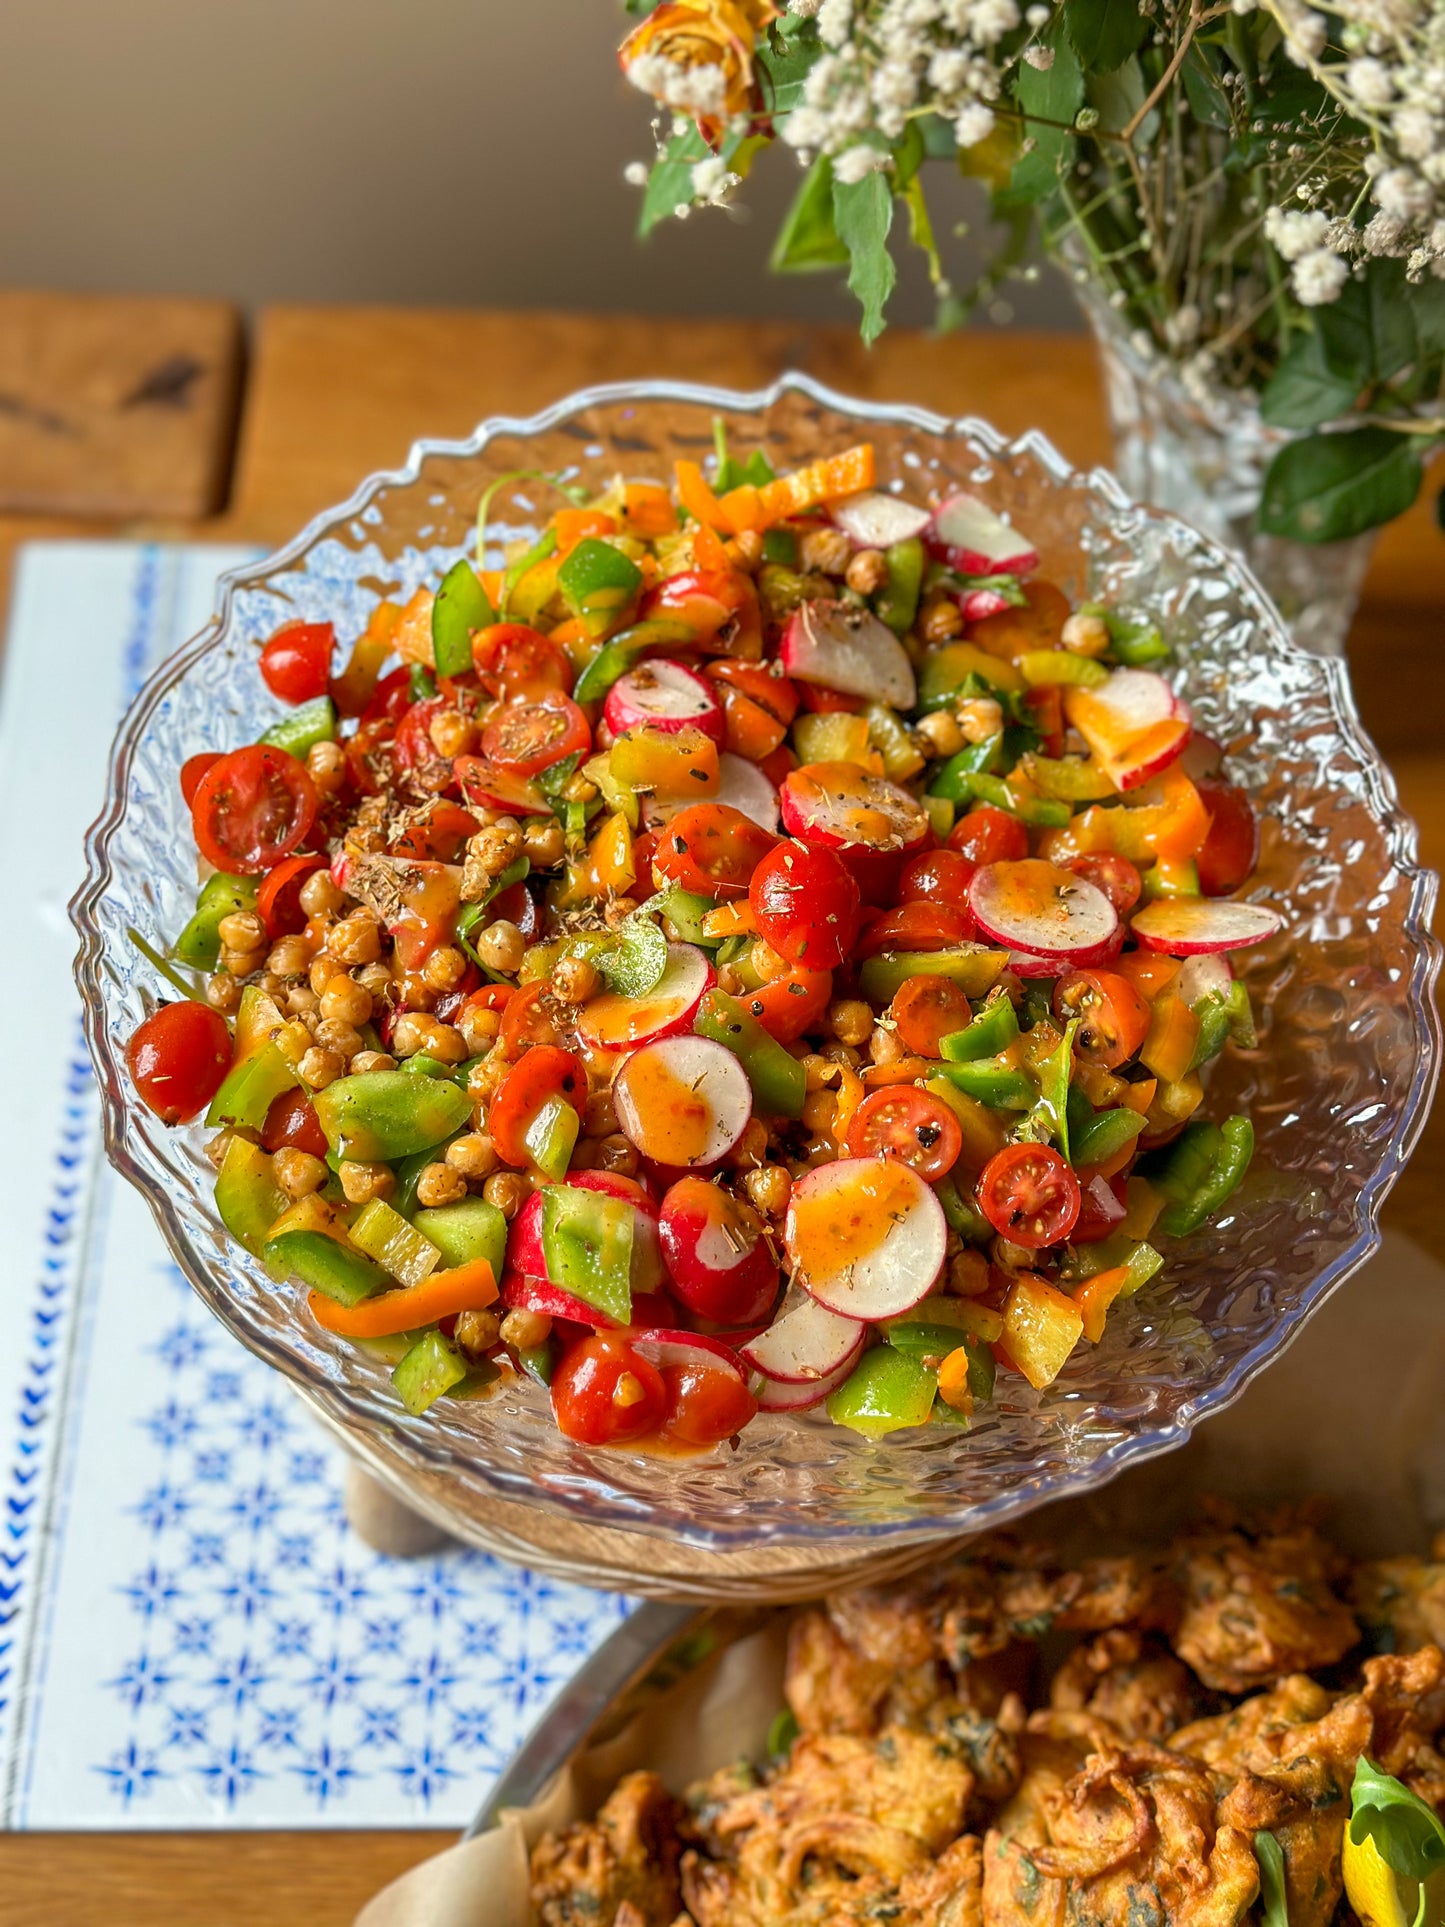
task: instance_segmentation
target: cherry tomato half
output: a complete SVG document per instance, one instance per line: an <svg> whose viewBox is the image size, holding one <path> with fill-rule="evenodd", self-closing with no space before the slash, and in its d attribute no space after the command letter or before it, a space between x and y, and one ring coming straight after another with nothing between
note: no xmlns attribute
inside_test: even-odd
<svg viewBox="0 0 1445 1927"><path fill-rule="evenodd" d="M551 1400L555 1422L565 1437L588 1446L632 1442L657 1428L667 1412L668 1394L661 1374L618 1336L599 1332L581 1340L563 1355L552 1381Z"/></svg>
<svg viewBox="0 0 1445 1927"><path fill-rule="evenodd" d="M411 668L404 664L379 680L361 713L360 720L363 725L383 720L396 724L411 704Z"/></svg>
<svg viewBox="0 0 1445 1927"><path fill-rule="evenodd" d="M551 1005L546 996L547 985L540 980L516 989L502 1008L502 1020L496 1047L506 1059L516 1059L532 1045L559 1045L561 1040Z"/></svg>
<svg viewBox="0 0 1445 1927"><path fill-rule="evenodd" d="M455 777L452 761L439 753L430 735L430 724L440 713L453 707L446 697L439 695L410 704L398 723L391 749L391 761L394 770L414 787L434 793L440 793L452 787Z"/></svg>
<svg viewBox="0 0 1445 1927"><path fill-rule="evenodd" d="M969 811L956 822L947 839L948 848L962 853L979 866L992 862L1020 860L1028 855L1028 838L1026 829L1018 818L992 805L983 804Z"/></svg>
<svg viewBox="0 0 1445 1927"><path fill-rule="evenodd" d="M1209 897L1228 895L1239 889L1252 873L1259 857L1259 828L1257 816L1245 790L1213 778L1202 778L1196 784L1210 819L1210 828L1196 860L1202 894Z"/></svg>
<svg viewBox="0 0 1445 1927"><path fill-rule="evenodd" d="M1125 917L1132 911L1142 895L1142 879L1136 866L1126 858L1112 853L1082 855L1062 861L1060 867L1079 875L1099 889L1109 900L1119 916Z"/></svg>
<svg viewBox="0 0 1445 1927"><path fill-rule="evenodd" d="M548 690L569 693L576 676L564 647L528 625L514 623L498 623L477 631L472 637L472 655L482 687L495 697L532 696Z"/></svg>
<svg viewBox="0 0 1445 1927"><path fill-rule="evenodd" d="M294 705L313 700L327 694L335 638L333 624L296 621L285 625L275 633L262 649L260 663L262 677L271 693L281 700Z"/></svg>
<svg viewBox="0 0 1445 1927"><path fill-rule="evenodd" d="M353 735L345 739L344 746L349 780L359 795L376 795L382 787L387 764L386 749L394 735L395 724L384 715L368 721L362 721Z"/></svg>
<svg viewBox="0 0 1445 1927"><path fill-rule="evenodd" d="M498 1155L507 1163L523 1170L532 1162L524 1139L527 1131L547 1101L559 1096L580 1113L587 1097L587 1073L580 1059L565 1049L544 1045L530 1048L507 1073L488 1111L488 1129Z"/></svg>
<svg viewBox="0 0 1445 1927"><path fill-rule="evenodd" d="M218 869L231 874L257 873L274 867L304 840L316 819L319 798L307 769L294 757L275 746L255 744L223 755L202 778L192 803L193 834L202 855Z"/></svg>
<svg viewBox="0 0 1445 1927"><path fill-rule="evenodd" d="M815 969L831 969L846 960L858 936L860 899L857 883L835 852L789 839L778 844L762 858L752 872L748 898L760 933L782 958Z"/></svg>
<svg viewBox="0 0 1445 1927"><path fill-rule="evenodd" d="M940 1098L911 1084L874 1091L858 1105L849 1122L843 1143L849 1157L889 1156L907 1164L930 1183L950 1172L962 1150L962 1131L956 1114Z"/></svg>
<svg viewBox="0 0 1445 1927"><path fill-rule="evenodd" d="M832 996L832 971L815 971L796 966L743 997L744 1007L778 1043L792 1043L807 1033L821 1029L825 1013Z"/></svg>
<svg viewBox="0 0 1445 1927"><path fill-rule="evenodd" d="M233 1045L224 1018L207 1006L190 1000L162 1006L139 1025L126 1046L126 1064L142 1101L167 1125L187 1121L211 1102L230 1068Z"/></svg>
<svg viewBox="0 0 1445 1927"><path fill-rule="evenodd" d="M857 945L856 958L859 962L887 950L916 952L946 949L972 939L977 931L971 912L963 905L952 906L933 902L913 901L904 903L876 918L867 927Z"/></svg>
<svg viewBox="0 0 1445 1927"><path fill-rule="evenodd" d="M1075 1227L1081 1208L1081 1192L1077 1177L1060 1153L1042 1144L1019 1142L1007 1145L991 1157L978 1180L977 1197L982 1212L999 1235L1021 1246L1036 1250L1064 1241Z"/></svg>
<svg viewBox="0 0 1445 1927"><path fill-rule="evenodd" d="M966 902L966 891L979 863L956 849L946 848L920 852L909 859L900 874L898 895L901 903L915 901L962 907Z"/></svg>
<svg viewBox="0 0 1445 1927"><path fill-rule="evenodd" d="M262 1128L262 1146L270 1154L284 1147L294 1148L324 1159L328 1151L328 1143L311 1100L305 1090L296 1088L281 1093L271 1104Z"/></svg>
<svg viewBox="0 0 1445 1927"><path fill-rule="evenodd" d="M777 839L736 808L721 803L699 803L686 807L668 821L659 833L652 864L658 873L688 890L726 900L746 897L754 869L773 848Z"/></svg>
<svg viewBox="0 0 1445 1927"><path fill-rule="evenodd" d="M1150 1008L1127 978L1114 971L1077 969L1066 972L1056 983L1052 1009L1063 1023L1076 1016L1081 1020L1074 1041L1074 1051L1080 1060L1106 1070L1113 1070L1135 1058L1148 1036L1151 1020Z"/></svg>
<svg viewBox="0 0 1445 1927"><path fill-rule="evenodd" d="M448 863L458 860L463 844L482 827L472 813L445 799L439 799L428 806L426 815L413 822L391 843L390 850L393 855L406 855Z"/></svg>
<svg viewBox="0 0 1445 1927"><path fill-rule="evenodd" d="M957 983L940 975L920 974L909 978L894 997L890 1010L899 1037L910 1053L930 1059L940 1058L942 1039L965 1027L970 1022L972 1013L968 999Z"/></svg>
<svg viewBox="0 0 1445 1927"><path fill-rule="evenodd" d="M700 1447L713 1446L737 1434L753 1419L759 1404L740 1377L724 1369L691 1364L664 1366L661 1374L668 1404L660 1435L683 1444Z"/></svg>
<svg viewBox="0 0 1445 1927"><path fill-rule="evenodd" d="M221 752L201 752L187 759L180 772L179 785L184 802L188 808L192 806L196 792L202 779L215 764L221 760Z"/></svg>
<svg viewBox="0 0 1445 1927"><path fill-rule="evenodd" d="M319 855L299 855L286 858L268 873L258 892L257 911L271 940L302 931L307 923L307 913L301 902L301 889L311 874L327 866L326 859Z"/></svg>
<svg viewBox="0 0 1445 1927"><path fill-rule="evenodd" d="M570 697L558 690L547 690L536 696L515 698L504 705L484 727L481 746L484 758L500 767L529 778L575 753L583 753L591 748L591 730L586 715Z"/></svg>

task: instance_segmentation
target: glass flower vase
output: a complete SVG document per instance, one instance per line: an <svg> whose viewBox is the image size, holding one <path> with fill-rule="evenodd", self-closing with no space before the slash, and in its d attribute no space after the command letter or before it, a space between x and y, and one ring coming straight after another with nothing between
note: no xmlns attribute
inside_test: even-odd
<svg viewBox="0 0 1445 1927"><path fill-rule="evenodd" d="M1188 387L1173 364L1134 337L1123 319L1103 302L1084 293L1081 304L1093 330L1101 362L1114 445L1114 469L1129 495L1179 516L1241 555L1271 597L1298 643L1319 655L1341 656L1377 535L1375 530L1345 541L1313 545L1259 532L1256 517L1267 467L1291 433L1264 423L1255 396L1237 389Z"/></svg>

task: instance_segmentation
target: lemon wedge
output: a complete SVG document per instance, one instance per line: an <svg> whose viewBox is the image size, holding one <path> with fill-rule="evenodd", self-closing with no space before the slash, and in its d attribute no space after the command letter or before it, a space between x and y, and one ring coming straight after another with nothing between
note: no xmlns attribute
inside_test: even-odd
<svg viewBox="0 0 1445 1927"><path fill-rule="evenodd" d="M1432 1875L1423 1888L1419 1882L1395 1873L1387 1864L1370 1836L1356 1844L1346 1827L1342 1851L1342 1871L1347 1898L1365 1927L1445 1927L1445 1871Z"/></svg>

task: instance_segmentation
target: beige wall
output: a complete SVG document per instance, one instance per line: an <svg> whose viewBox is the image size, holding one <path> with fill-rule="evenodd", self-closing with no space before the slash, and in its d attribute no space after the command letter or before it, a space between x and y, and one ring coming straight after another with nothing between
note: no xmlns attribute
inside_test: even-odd
<svg viewBox="0 0 1445 1927"><path fill-rule="evenodd" d="M749 193L753 216L710 213L671 224L642 249L632 239L637 197L620 170L649 147L647 104L623 84L612 56L626 21L614 0L0 0L0 282L11 285L217 293L253 306L278 299L515 305L849 318L852 302L835 277L769 278L766 250L797 174L791 155L768 155ZM1051 281L1010 296L1019 320L1070 326L1068 297ZM894 318L925 323L931 310L924 278L910 262ZM963 184L949 181L939 206L948 221L966 212Z"/></svg>

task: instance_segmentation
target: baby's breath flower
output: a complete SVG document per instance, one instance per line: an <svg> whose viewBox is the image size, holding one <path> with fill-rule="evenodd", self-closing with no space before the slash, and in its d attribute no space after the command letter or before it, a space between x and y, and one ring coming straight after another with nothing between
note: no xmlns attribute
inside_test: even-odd
<svg viewBox="0 0 1445 1927"><path fill-rule="evenodd" d="M623 171L623 177L627 184L636 187L645 187L649 177L649 169L647 163L640 161L634 161L627 164Z"/></svg>
<svg viewBox="0 0 1445 1927"><path fill-rule="evenodd" d="M852 0L822 0L815 16L820 37L827 46L837 48L845 42L853 23L853 9Z"/></svg>
<svg viewBox="0 0 1445 1927"><path fill-rule="evenodd" d="M955 139L961 149L971 148L987 138L994 130L996 119L993 110L981 103L973 103L962 110L954 122Z"/></svg>
<svg viewBox="0 0 1445 1927"><path fill-rule="evenodd" d="M1053 49L1035 46L1025 49L1023 56L1025 62L1038 71L1047 72L1053 67L1055 56Z"/></svg>
<svg viewBox="0 0 1445 1927"><path fill-rule="evenodd" d="M1264 221L1265 238L1286 261L1294 262L1309 252L1319 250L1324 242L1329 225L1328 217L1320 211L1303 212L1286 211L1273 207L1267 210Z"/></svg>
<svg viewBox="0 0 1445 1927"><path fill-rule="evenodd" d="M740 176L730 172L725 162L719 156L710 156L692 167L691 184L694 199L705 204L718 205L724 202L731 191L740 181Z"/></svg>
<svg viewBox="0 0 1445 1927"><path fill-rule="evenodd" d="M834 179L845 184L856 184L874 172L883 170L891 165L891 157L885 149L859 144L847 149L836 158L833 165Z"/></svg>
<svg viewBox="0 0 1445 1927"><path fill-rule="evenodd" d="M1357 100L1367 107L1382 108L1387 107L1394 95L1394 82L1389 69L1381 60L1371 57L1359 57L1349 62L1346 71L1346 83Z"/></svg>
<svg viewBox="0 0 1445 1927"><path fill-rule="evenodd" d="M1335 300L1343 288L1349 272L1347 265L1339 256L1321 247L1304 254L1295 261L1291 273L1291 284L1297 299L1305 306L1325 305Z"/></svg>

